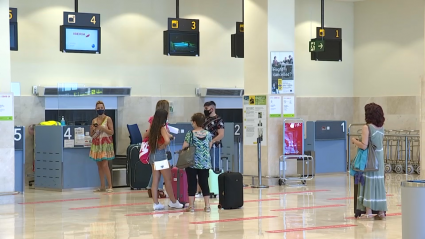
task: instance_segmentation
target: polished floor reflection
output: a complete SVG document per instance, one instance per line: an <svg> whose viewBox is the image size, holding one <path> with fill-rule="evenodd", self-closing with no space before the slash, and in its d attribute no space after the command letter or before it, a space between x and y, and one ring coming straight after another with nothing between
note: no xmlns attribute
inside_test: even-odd
<svg viewBox="0 0 425 239"><path fill-rule="evenodd" d="M116 189L114 193L94 193L90 191L65 192L61 193L28 189L25 195L7 196L0 196L0 239L19 238L48 239L127 238L165 238L239 239L272 238L378 238L401 239L401 210L400 181L416 178L419 176L390 174L386 178L389 211L386 221L360 220L354 219L352 182L345 174L317 176L313 181L308 181L306 186L297 185L275 186L262 190L248 188L244 189L245 206L238 210L219 210L216 205L218 199L213 200L212 213L202 212L203 205L202 198L197 202L198 210L194 213L187 213L180 210L168 210L157 213L152 211L152 205L145 191L131 191L126 188Z"/></svg>

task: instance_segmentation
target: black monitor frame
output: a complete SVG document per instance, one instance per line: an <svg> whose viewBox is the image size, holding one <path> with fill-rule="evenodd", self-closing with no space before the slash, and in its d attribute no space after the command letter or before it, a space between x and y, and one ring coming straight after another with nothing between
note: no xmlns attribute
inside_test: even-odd
<svg viewBox="0 0 425 239"><path fill-rule="evenodd" d="M74 26L67 26L61 25L60 28L60 50L61 52L65 51L67 53L81 53L96 54L100 54L101 52L101 28L99 27L94 27ZM94 51L76 50L69 50L65 48L66 44L66 29L80 29L93 30L97 30L98 32L98 41L97 39L98 50Z"/></svg>
<svg viewBox="0 0 425 239"><path fill-rule="evenodd" d="M163 53L164 55L175 56L200 56L200 36L199 32L178 31L171 31L167 30L163 32ZM188 54L182 53L170 53L170 34L186 34L197 35L198 44L197 45L197 53L186 53Z"/></svg>

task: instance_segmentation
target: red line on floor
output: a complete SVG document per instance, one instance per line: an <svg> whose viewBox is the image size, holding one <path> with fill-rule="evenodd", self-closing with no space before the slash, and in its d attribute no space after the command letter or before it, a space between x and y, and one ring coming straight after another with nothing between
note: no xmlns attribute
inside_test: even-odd
<svg viewBox="0 0 425 239"><path fill-rule="evenodd" d="M342 197L340 198L331 198L327 200L347 200L354 199L354 197ZM395 195L389 194L385 195L388 197L393 196Z"/></svg>
<svg viewBox="0 0 425 239"><path fill-rule="evenodd" d="M153 215L164 214L168 214L179 213L186 212L186 210L184 209L182 210L173 210L159 211L143 213L128 214L124 216L138 216ZM195 211L203 211L203 209L195 209Z"/></svg>
<svg viewBox="0 0 425 239"><path fill-rule="evenodd" d="M278 230L266 231L268 233L280 233L293 232L304 231L315 230L328 229L339 228L354 227L358 225L348 224L342 224L344 225L340 225L322 226L314 227L298 228L286 229L282 230Z"/></svg>
<svg viewBox="0 0 425 239"><path fill-rule="evenodd" d="M281 200L276 198L274 199L263 199L249 200L244 201L244 203L256 202L269 201L276 201Z"/></svg>
<svg viewBox="0 0 425 239"><path fill-rule="evenodd" d="M386 215L387 217L394 216L399 216L403 214L401 213L387 213ZM354 217L347 217L344 219L357 219Z"/></svg>
<svg viewBox="0 0 425 239"><path fill-rule="evenodd" d="M270 193L267 195L276 195L291 194L299 194L313 192L322 192L331 191L329 190L307 190L305 191L296 191L290 192L274 193Z"/></svg>
<svg viewBox="0 0 425 239"><path fill-rule="evenodd" d="M19 204L40 204L51 203L62 202L73 201L77 201L90 200L101 199L99 198L80 198L78 199L67 199L59 200L43 201L32 202L18 203Z"/></svg>
<svg viewBox="0 0 425 239"><path fill-rule="evenodd" d="M272 199L264 199L248 200L244 201L244 203L256 202L269 201L277 201L281 199L274 198ZM217 205L220 203L209 203L212 205Z"/></svg>
<svg viewBox="0 0 425 239"><path fill-rule="evenodd" d="M122 192L119 192L105 193L102 195L112 195L127 194L131 194L144 193L148 191L146 190L139 190L141 191L137 190L139 191Z"/></svg>
<svg viewBox="0 0 425 239"><path fill-rule="evenodd" d="M206 221L190 222L190 224L206 224L213 223L226 222L241 221L250 220L267 219L271 218L275 218L278 216L263 216L261 217L255 217L237 218L228 219L218 220Z"/></svg>
<svg viewBox="0 0 425 239"><path fill-rule="evenodd" d="M347 205L341 204L336 204L334 205L324 205L318 206L304 207L294 208L278 209L270 210L273 211L292 211L297 210L314 209L323 208L338 207L342 207Z"/></svg>
<svg viewBox="0 0 425 239"><path fill-rule="evenodd" d="M142 203L138 203L124 204L107 205L97 206L85 207L73 208L69 208L69 210L77 210L94 209L101 208L118 207L131 206L142 205L146 205L153 204L150 202L146 202Z"/></svg>

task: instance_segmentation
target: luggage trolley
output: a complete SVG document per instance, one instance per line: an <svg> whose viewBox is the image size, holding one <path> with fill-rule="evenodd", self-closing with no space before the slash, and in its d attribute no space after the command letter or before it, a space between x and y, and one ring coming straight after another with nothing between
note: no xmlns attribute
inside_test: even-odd
<svg viewBox="0 0 425 239"><path fill-rule="evenodd" d="M308 180L312 180L314 178L314 174L313 170L315 169L314 160L312 156L308 155L304 155L304 120L297 118L299 119L284 119L283 129L284 145L284 155L281 155L279 159L279 185L285 185L287 181L300 181L304 186ZM286 177L286 163L288 159L302 160L302 173L297 177ZM301 171L297 169L297 173ZM297 166L298 168L298 161Z"/></svg>

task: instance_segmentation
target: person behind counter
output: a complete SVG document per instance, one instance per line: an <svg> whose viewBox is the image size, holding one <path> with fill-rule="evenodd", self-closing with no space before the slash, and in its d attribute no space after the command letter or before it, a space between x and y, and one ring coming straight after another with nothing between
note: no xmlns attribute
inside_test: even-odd
<svg viewBox="0 0 425 239"><path fill-rule="evenodd" d="M109 168L108 161L115 158L112 135L114 134L113 122L111 118L105 115L105 104L101 101L96 102L96 111L98 116L92 120L92 124L90 128L90 134L92 138L92 143L89 156L92 160L96 161L100 178L101 183L100 187L93 192L103 192L105 191L109 193L113 191L112 186L111 174ZM106 189L105 184L105 175L108 185L108 189Z"/></svg>

